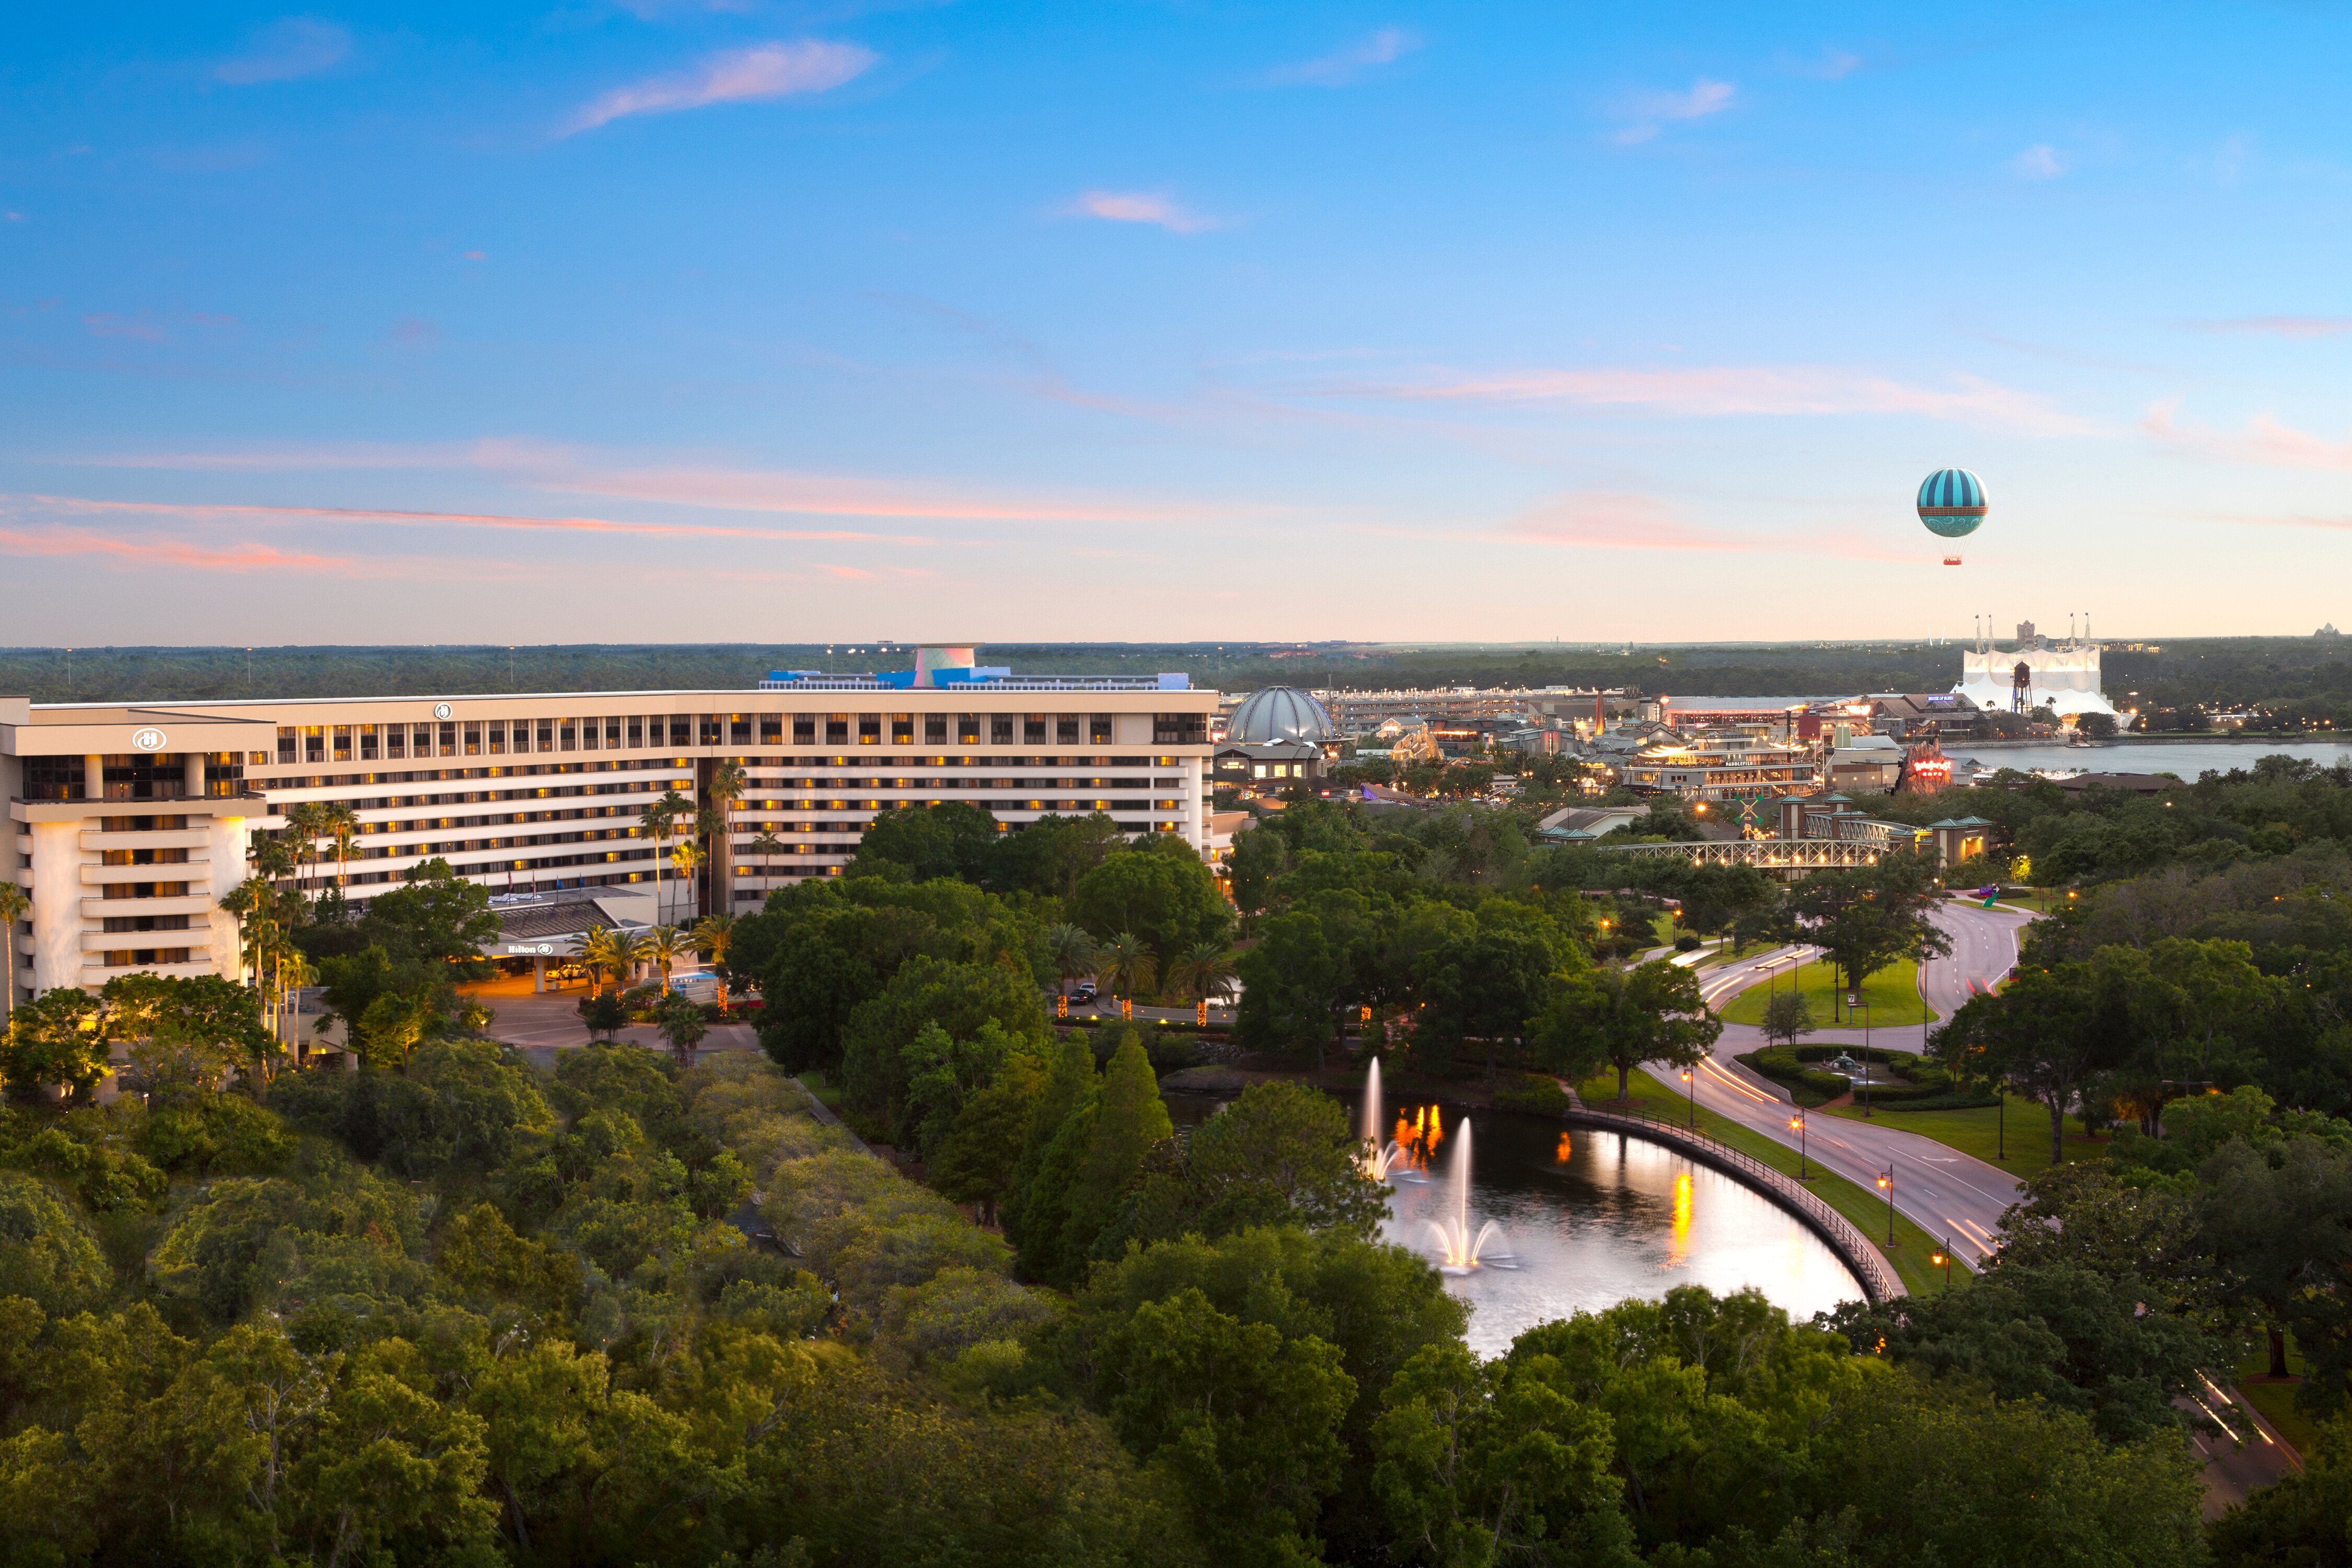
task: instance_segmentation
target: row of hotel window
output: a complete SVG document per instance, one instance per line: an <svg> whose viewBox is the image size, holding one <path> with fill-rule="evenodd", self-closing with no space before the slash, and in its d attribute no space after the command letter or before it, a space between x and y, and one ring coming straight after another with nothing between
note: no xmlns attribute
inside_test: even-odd
<svg viewBox="0 0 2352 1568"><path fill-rule="evenodd" d="M616 716L503 721L466 720L423 723L279 727L277 741L278 764L606 750L698 746L767 746L795 745L927 745L1112 744L1113 714L992 713L843 713ZM1154 744L1205 744L1206 715L1196 713L1152 714Z"/></svg>

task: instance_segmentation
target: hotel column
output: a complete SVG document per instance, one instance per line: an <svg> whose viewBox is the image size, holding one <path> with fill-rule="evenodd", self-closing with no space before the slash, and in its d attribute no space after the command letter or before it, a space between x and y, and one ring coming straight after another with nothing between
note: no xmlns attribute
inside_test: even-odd
<svg viewBox="0 0 2352 1568"><path fill-rule="evenodd" d="M31 822L32 855L33 987L37 994L81 984L80 837L85 819Z"/></svg>
<svg viewBox="0 0 2352 1568"><path fill-rule="evenodd" d="M90 802L102 802L106 797L104 780L104 759L102 754L91 753L84 756L85 772L84 800Z"/></svg>
<svg viewBox="0 0 2352 1568"><path fill-rule="evenodd" d="M201 752L184 753L184 780L183 794L184 799L200 800L206 796L206 777L205 754Z"/></svg>

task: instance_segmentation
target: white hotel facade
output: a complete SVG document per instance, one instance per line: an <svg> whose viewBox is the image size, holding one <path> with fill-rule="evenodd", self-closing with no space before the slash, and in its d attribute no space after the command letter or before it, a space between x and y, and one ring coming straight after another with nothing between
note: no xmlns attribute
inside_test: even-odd
<svg viewBox="0 0 2352 1568"><path fill-rule="evenodd" d="M256 835L284 831L287 808L304 800L347 803L360 824L348 868L349 897L362 901L435 856L495 892L655 882L656 849L638 815L671 789L699 806L720 763L739 763L750 782L728 813L728 854L685 884L664 865L662 920L756 908L767 887L839 872L876 813L897 806L964 801L1015 830L1046 814L1108 813L1131 834L1171 832L1206 850L1211 719L1219 697L1174 674L1155 678L1027 677L976 667L969 647L922 647L915 670L867 675L776 672L754 689L52 705L0 697L0 785L12 818L0 873L30 892L29 921L16 931L14 1000L68 984L94 989L117 973L240 974L239 933L219 901L249 874L247 847ZM749 847L763 833L784 845L764 858Z"/></svg>

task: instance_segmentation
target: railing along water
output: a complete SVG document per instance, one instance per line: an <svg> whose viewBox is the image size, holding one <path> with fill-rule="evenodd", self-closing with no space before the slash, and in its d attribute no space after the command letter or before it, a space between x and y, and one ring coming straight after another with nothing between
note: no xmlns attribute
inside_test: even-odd
<svg viewBox="0 0 2352 1568"><path fill-rule="evenodd" d="M1789 1174L1704 1131L1643 1111L1629 1113L1596 1110L1580 1107L1561 1113L1567 1122L1636 1136L1672 1147L1740 1180L1791 1213L1821 1237L1850 1268L1873 1303L1882 1303L1908 1292L1892 1274L1877 1248L1855 1225Z"/></svg>

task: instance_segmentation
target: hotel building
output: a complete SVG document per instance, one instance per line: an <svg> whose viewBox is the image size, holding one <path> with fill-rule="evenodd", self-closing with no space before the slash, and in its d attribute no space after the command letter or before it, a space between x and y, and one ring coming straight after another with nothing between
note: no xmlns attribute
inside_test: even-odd
<svg viewBox="0 0 2352 1568"><path fill-rule="evenodd" d="M1171 832L1207 853L1209 722L1219 699L1178 674L1155 678L1025 677L975 665L970 647L924 647L912 670L864 675L777 671L753 689L43 705L0 697L0 785L13 819L0 873L28 889L31 916L16 932L15 1000L65 984L95 988L116 973L239 974L239 932L219 900L248 875L247 845L257 834L283 832L289 807L309 800L346 804L359 823L345 867L328 847L312 885L342 876L360 902L434 856L495 892L656 882L656 860L692 837L690 821L664 846L645 836L639 814L672 789L701 806L720 764L738 763L749 782L727 810L726 847L692 879L662 868L660 920L676 922L712 910L755 910L768 887L839 872L878 810L964 801L1013 831L1046 814L1108 813L1129 833ZM767 856L751 848L764 835L782 846Z"/></svg>

